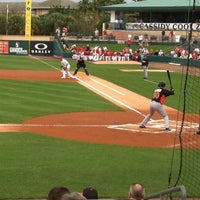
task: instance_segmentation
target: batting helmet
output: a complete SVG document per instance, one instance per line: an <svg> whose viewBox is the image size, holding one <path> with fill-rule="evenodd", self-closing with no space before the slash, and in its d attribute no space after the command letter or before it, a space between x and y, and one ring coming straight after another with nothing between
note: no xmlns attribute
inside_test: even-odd
<svg viewBox="0 0 200 200"><path fill-rule="evenodd" d="M161 81L158 83L158 87L165 87L166 83L163 81Z"/></svg>

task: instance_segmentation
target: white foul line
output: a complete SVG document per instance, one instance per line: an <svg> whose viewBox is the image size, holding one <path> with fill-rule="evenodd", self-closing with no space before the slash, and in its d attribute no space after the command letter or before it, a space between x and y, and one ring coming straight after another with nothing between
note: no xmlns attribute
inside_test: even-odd
<svg viewBox="0 0 200 200"><path fill-rule="evenodd" d="M88 125L90 124L84 125L76 124L72 125L74 124L0 124L0 128L3 127L106 127L110 125L97 125L99 124L93 125Z"/></svg>
<svg viewBox="0 0 200 200"><path fill-rule="evenodd" d="M30 54L30 56L39 61L42 63L43 63L49 66L54 69L59 70L58 68L54 66L49 64L49 63L46 62L41 60L38 58L34 56L31 56Z"/></svg>
<svg viewBox="0 0 200 200"><path fill-rule="evenodd" d="M82 83L84 84L82 85L87 85L88 87L94 89L92 90L96 91L101 94L109 98L109 99L113 99L112 100L127 108L130 110L131 110L139 114L144 117L146 116L139 111L135 109L120 101L101 91L90 85L84 81L83 81L77 77L73 77L77 80ZM36 57L32 56L34 58L47 65L57 70L60 70L54 66L47 63L48 62L43 61ZM119 92L117 91L115 89L115 92ZM124 95L122 92L121 95ZM114 92L114 89L112 89L113 90Z"/></svg>
<svg viewBox="0 0 200 200"><path fill-rule="evenodd" d="M120 101L107 94L102 91L97 89L89 84L82 80L77 77L74 78L76 79L84 85L87 85L87 87L91 88L95 91L96 91L101 94L116 102L121 105L129 109L130 110L131 110L139 114L144 117L146 116L139 111Z"/></svg>
<svg viewBox="0 0 200 200"><path fill-rule="evenodd" d="M104 87L109 89L119 94L124 96L125 94L121 92L119 92L119 91L112 88L96 80L92 78L89 79L99 84L100 85L104 86Z"/></svg>

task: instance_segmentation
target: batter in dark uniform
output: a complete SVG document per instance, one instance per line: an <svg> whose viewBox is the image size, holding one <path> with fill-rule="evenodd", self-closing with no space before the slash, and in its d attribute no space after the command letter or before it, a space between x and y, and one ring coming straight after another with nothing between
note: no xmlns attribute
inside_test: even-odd
<svg viewBox="0 0 200 200"><path fill-rule="evenodd" d="M84 69L85 73L85 74L89 76L89 73L86 66L85 62L81 56L77 62L76 68L73 75L76 75L79 69L82 68Z"/></svg>
<svg viewBox="0 0 200 200"><path fill-rule="evenodd" d="M165 123L165 129L166 131L170 131L169 124L169 119L167 114L162 105L163 105L164 102L166 97L172 95L174 95L174 90L169 90L165 89L165 82L162 81L158 83L158 87L159 88L155 89L151 103L150 102L149 114L147 115L146 116L139 127L142 128L146 128L146 126L145 126L152 116L153 115L155 111L159 113L163 118Z"/></svg>

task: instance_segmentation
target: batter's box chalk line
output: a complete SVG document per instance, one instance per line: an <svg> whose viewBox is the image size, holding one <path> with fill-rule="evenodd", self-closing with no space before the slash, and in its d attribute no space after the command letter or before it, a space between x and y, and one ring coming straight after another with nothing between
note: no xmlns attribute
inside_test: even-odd
<svg viewBox="0 0 200 200"><path fill-rule="evenodd" d="M155 134L168 133L165 131L164 124L164 120L150 120L146 126L148 128L139 128L139 125L141 124L129 124L111 125L107 126L107 128L119 130L128 131L136 133L151 133ZM177 121L171 120L169 122L171 131L169 132L174 132L178 129L181 128L181 121ZM183 130L184 129L192 129L197 130L199 125L198 123L184 122Z"/></svg>

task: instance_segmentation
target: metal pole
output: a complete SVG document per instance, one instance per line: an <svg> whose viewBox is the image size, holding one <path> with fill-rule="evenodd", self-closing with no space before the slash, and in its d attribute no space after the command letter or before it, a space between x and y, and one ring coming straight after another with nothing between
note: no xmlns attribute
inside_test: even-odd
<svg viewBox="0 0 200 200"><path fill-rule="evenodd" d="M8 14L9 12L8 5L7 3L6 12L6 36L8 33Z"/></svg>

